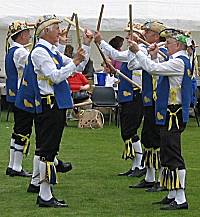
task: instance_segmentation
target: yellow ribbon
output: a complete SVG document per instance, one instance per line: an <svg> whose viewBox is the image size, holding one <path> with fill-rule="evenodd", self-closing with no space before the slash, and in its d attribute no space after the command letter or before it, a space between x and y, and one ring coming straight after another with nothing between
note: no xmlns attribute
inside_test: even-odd
<svg viewBox="0 0 200 217"><path fill-rule="evenodd" d="M29 139L30 134L24 135L20 134L16 134L16 135L21 137L21 141L25 141L25 144L23 150L23 154L27 155L28 153L30 141L30 137Z"/></svg>
<svg viewBox="0 0 200 217"><path fill-rule="evenodd" d="M47 101L47 105L52 105L52 102L51 97L54 95L52 94L49 95L41 97L42 99L46 99Z"/></svg>
<svg viewBox="0 0 200 217"><path fill-rule="evenodd" d="M47 81L50 86L52 86L54 83L48 78L44 76L37 76L37 80L40 80Z"/></svg>
<svg viewBox="0 0 200 217"><path fill-rule="evenodd" d="M157 86L157 81L155 77L156 76L152 76L152 80L153 90L153 98L156 102L157 98L156 90Z"/></svg>
<svg viewBox="0 0 200 217"><path fill-rule="evenodd" d="M176 125L179 130L179 127L177 113L181 110L181 106L176 112L171 112L168 108L167 111L169 111L170 118L169 121L168 131L171 129L172 125L172 121L173 115L175 117Z"/></svg>

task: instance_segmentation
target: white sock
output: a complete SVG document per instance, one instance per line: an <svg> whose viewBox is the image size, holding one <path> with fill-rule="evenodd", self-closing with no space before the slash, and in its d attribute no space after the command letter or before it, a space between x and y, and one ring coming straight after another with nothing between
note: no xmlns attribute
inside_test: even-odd
<svg viewBox="0 0 200 217"><path fill-rule="evenodd" d="M185 182L186 170L184 169L182 170L178 170L178 175L181 186L182 189L178 189L176 192L176 194L175 201L178 203L176 204L181 204L185 202L186 202L185 192L184 190L185 186Z"/></svg>
<svg viewBox="0 0 200 217"><path fill-rule="evenodd" d="M33 162L33 173L31 181L31 184L36 185L34 186L39 186L40 177L39 172L39 166L40 160L40 156L34 155Z"/></svg>
<svg viewBox="0 0 200 217"><path fill-rule="evenodd" d="M176 195L175 200L177 203L177 204L181 204L185 202L186 202L185 192L184 189L179 189L176 191Z"/></svg>
<svg viewBox="0 0 200 217"><path fill-rule="evenodd" d="M176 190L170 190L168 193L168 194L167 198L170 199L175 198L176 194Z"/></svg>
<svg viewBox="0 0 200 217"><path fill-rule="evenodd" d="M145 181L150 182L155 182L155 168L147 168L146 176L145 177Z"/></svg>
<svg viewBox="0 0 200 217"><path fill-rule="evenodd" d="M58 165L58 161L56 157L54 159L54 165L57 166Z"/></svg>
<svg viewBox="0 0 200 217"><path fill-rule="evenodd" d="M8 167L11 168L13 168L14 158L14 154L15 140L12 138L11 137L10 144L10 155Z"/></svg>
<svg viewBox="0 0 200 217"><path fill-rule="evenodd" d="M132 162L132 166L131 170L134 170L136 168L135 163L135 159L133 159Z"/></svg>
<svg viewBox="0 0 200 217"><path fill-rule="evenodd" d="M139 141L133 143L133 147L135 151L135 157L133 161L133 164L132 169L132 171L134 166L134 168L134 170L136 166L137 167L140 169L143 169L142 165L141 167L142 153L142 149L140 140L137 140Z"/></svg>
<svg viewBox="0 0 200 217"><path fill-rule="evenodd" d="M12 169L19 172L22 170L22 166L23 154L23 149L24 147L20 145L15 144L14 160L13 167Z"/></svg>
<svg viewBox="0 0 200 217"><path fill-rule="evenodd" d="M43 182L40 185L40 190L39 195L43 200L47 201L51 199L52 197L51 189L50 187L51 185L45 180L46 176L46 163L42 161L40 161L39 164L40 180L41 181Z"/></svg>
<svg viewBox="0 0 200 217"><path fill-rule="evenodd" d="M158 178L158 182L160 182L162 175L162 173L164 168L162 166L159 170Z"/></svg>

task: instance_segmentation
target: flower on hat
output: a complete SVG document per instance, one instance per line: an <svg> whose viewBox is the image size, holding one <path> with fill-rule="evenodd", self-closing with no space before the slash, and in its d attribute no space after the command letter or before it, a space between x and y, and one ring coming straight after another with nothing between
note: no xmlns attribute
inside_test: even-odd
<svg viewBox="0 0 200 217"><path fill-rule="evenodd" d="M170 38L168 37L173 38L182 43L188 46L191 46L192 44L192 39L189 33L178 29L177 29L170 28L166 29L160 32L160 35L161 37Z"/></svg>
<svg viewBox="0 0 200 217"><path fill-rule="evenodd" d="M18 33L24 30L35 28L33 26L29 26L25 21L20 21L18 20L13 22L9 25L8 30L7 36L8 38L13 36Z"/></svg>

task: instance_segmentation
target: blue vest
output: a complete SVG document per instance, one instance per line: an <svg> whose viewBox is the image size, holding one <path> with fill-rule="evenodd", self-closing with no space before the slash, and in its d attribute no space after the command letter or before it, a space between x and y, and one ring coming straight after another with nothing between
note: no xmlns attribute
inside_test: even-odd
<svg viewBox="0 0 200 217"><path fill-rule="evenodd" d="M144 70L142 70L142 93L143 105L146 106L152 106L154 101L153 96L153 80L152 75L151 75L147 72ZM163 53L167 55L167 59L164 59L164 61L166 61L170 58L168 58L167 49L163 48L158 49L163 52Z"/></svg>
<svg viewBox="0 0 200 217"><path fill-rule="evenodd" d="M125 102L129 102L133 101L134 97L136 93L136 92L133 87L133 85L122 77L120 75L120 80L118 88L118 102L121 103ZM122 73L132 80L132 71L128 69L127 64L125 61L124 63L122 63L120 70Z"/></svg>
<svg viewBox="0 0 200 217"><path fill-rule="evenodd" d="M9 102L15 102L16 97L18 89L18 72L13 59L14 53L19 47L16 46L9 49L7 55L6 53L5 62L5 70L7 78L6 81L6 100Z"/></svg>
<svg viewBox="0 0 200 217"><path fill-rule="evenodd" d="M26 65L24 70L23 75L21 82L16 99L15 106L25 111L33 113L41 113L42 111L41 99L38 85L37 80L37 76L35 72L34 71L34 67L31 60L31 54L29 54L28 60L28 64Z"/></svg>
<svg viewBox="0 0 200 217"><path fill-rule="evenodd" d="M20 88L19 92L20 92L19 100L17 101L16 106L20 108L29 112L34 112L38 113L42 112L41 101L41 99L38 85L37 80L37 76L35 72L34 73L34 68L31 59L30 55L29 57L29 61L27 66L24 71L24 75ZM56 101L59 109L65 109L72 108L73 106L70 90L68 83L64 80L58 84L53 84L55 99ZM58 54L54 54L46 47L40 44L39 44L35 47L41 47L47 50L47 51L51 57L55 60L54 62L56 65L57 69L59 69L63 66L63 62L62 57Z"/></svg>
<svg viewBox="0 0 200 217"><path fill-rule="evenodd" d="M181 87L182 110L182 112L183 122L187 122L189 118L189 110L191 101L192 93L192 89L191 72L191 68L190 61L187 57L183 56L179 56L176 58L179 58L183 60L185 66L184 69L184 73L182 82ZM159 125L164 125L165 123L167 111L169 92L170 87L169 84L169 80L167 76L161 76L159 79L157 87L157 97L155 109L156 115L156 123Z"/></svg>

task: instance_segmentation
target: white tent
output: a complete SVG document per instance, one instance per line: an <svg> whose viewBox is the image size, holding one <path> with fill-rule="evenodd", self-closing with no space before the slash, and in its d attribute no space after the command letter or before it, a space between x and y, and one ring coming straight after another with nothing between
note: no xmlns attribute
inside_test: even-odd
<svg viewBox="0 0 200 217"><path fill-rule="evenodd" d="M70 17L73 12L77 12L79 17L81 26L95 30L98 16L101 8L101 4L105 4L101 29L106 40L107 40L116 35L124 35L123 30L128 21L128 5L132 3L133 11L133 18L135 22L143 22L148 19L156 19L163 22L168 26L188 30L192 32L196 41L200 41L200 0L136 0L132 1L128 0L59 0L28 0L24 1L18 0L6 0L0 7L0 39L4 42L8 25L14 20L25 20L35 22L38 16L46 14L55 14L61 18ZM0 59L0 67L3 72L3 60L5 43L0 43L1 56ZM96 55L96 50L92 48L92 55L97 67L101 61L100 57ZM74 32L72 30L71 35L71 43L76 46L76 41Z"/></svg>

